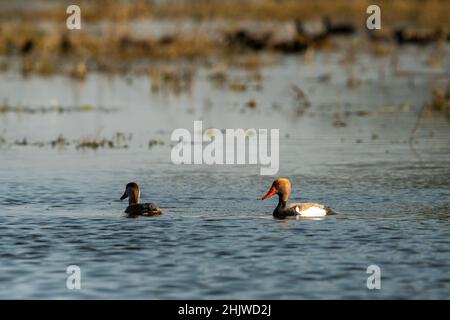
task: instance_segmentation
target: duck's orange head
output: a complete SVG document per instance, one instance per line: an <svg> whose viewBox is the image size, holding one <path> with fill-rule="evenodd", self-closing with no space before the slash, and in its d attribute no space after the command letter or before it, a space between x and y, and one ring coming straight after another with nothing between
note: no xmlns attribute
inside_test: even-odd
<svg viewBox="0 0 450 320"><path fill-rule="evenodd" d="M274 181L269 191L262 197L262 201L276 194L278 194L280 198L286 202L291 192L291 184L289 180L285 178L279 178Z"/></svg>

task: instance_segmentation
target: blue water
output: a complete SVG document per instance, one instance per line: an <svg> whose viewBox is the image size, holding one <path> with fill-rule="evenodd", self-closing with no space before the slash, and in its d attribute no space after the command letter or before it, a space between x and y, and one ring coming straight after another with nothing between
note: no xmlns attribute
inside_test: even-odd
<svg viewBox="0 0 450 320"><path fill-rule="evenodd" d="M87 103L118 109L110 113L95 112L83 114L0 114L0 132L6 141L0 147L0 298L76 299L109 298L166 299L247 298L251 299L390 298L413 299L449 298L450 294L450 134L448 123L441 115L426 114L417 133L414 153L406 141L416 120L416 111L428 97L427 81L417 81L413 89L405 79L389 79L384 89L376 82L364 82L356 92L345 88L346 79L336 65L302 65L294 58L263 70L266 91L237 93L212 89L205 77L200 77L192 93L166 97L149 93L148 79L137 79L131 86L120 78L106 79L92 74L81 87L57 78L24 80L14 75L3 75L0 94L12 104L41 105L55 99L67 105ZM231 128L280 128L280 170L276 176L289 177L293 186L292 200L321 202L339 211L338 215L316 220L274 220L271 214L276 204L276 199L260 200L275 177L259 176L259 166L176 166L170 162L170 131L179 127L191 130L195 119L204 121L204 127ZM116 131L134 134L128 149L78 150L71 145L62 148L14 145L13 141L25 137L31 142L49 141L62 134L70 140L82 137L109 137ZM118 200L130 180L140 184L142 201L158 202L164 213L159 217L130 219L123 214L126 204ZM295 105L288 93L292 81L307 89L313 106L302 117L292 111ZM332 125L337 106L342 110L371 110L370 116L346 116L347 127L337 128ZM81 269L81 290L66 289L66 267L77 264ZM381 290L368 290L366 269L371 264L381 268ZM330 85L319 85L307 77L321 72L320 68L330 68L337 74ZM254 111L242 106L254 95L259 105ZM147 141L154 138L164 140L164 145L147 148ZM211 99L214 105L209 109L203 106L205 99ZM282 106L274 108L272 102L279 102Z"/></svg>

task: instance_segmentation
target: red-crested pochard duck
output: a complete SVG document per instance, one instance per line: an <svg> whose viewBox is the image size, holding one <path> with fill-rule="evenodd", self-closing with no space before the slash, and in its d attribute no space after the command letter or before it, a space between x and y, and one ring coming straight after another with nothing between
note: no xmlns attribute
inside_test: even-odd
<svg viewBox="0 0 450 320"><path fill-rule="evenodd" d="M152 216L161 214L161 210L158 206L153 203L145 203L141 204L139 203L140 195L140 191L139 187L136 183L132 182L126 185L125 191L120 200L122 200L128 197L129 199L129 205L124 212L131 216L136 216L140 215L145 216Z"/></svg>
<svg viewBox="0 0 450 320"><path fill-rule="evenodd" d="M295 216L306 217L322 217L328 215L337 214L332 209L321 204L315 203L299 203L287 204L287 201L291 192L291 184L289 180L284 178L279 178L274 181L270 189L267 194L262 197L262 200L266 199L277 194L279 198L279 201L277 206L272 215L277 218L283 218Z"/></svg>

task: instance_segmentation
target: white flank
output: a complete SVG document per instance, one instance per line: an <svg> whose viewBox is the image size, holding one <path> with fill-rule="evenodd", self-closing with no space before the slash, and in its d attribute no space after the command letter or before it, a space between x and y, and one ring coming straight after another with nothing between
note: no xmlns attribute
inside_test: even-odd
<svg viewBox="0 0 450 320"><path fill-rule="evenodd" d="M295 209L298 214L303 217L319 217L326 216L326 210L322 208L314 206L307 209L303 211L300 211L300 209L297 205Z"/></svg>

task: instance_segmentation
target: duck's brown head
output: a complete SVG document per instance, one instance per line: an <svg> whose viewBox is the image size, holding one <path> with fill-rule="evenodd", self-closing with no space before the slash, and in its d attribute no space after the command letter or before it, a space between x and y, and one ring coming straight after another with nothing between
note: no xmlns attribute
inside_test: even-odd
<svg viewBox="0 0 450 320"><path fill-rule="evenodd" d="M291 192L291 184L289 180L285 178L279 178L274 181L269 191L262 197L262 201L276 194L279 195L280 199L283 201L287 201L289 196Z"/></svg>
<svg viewBox="0 0 450 320"><path fill-rule="evenodd" d="M139 187L136 183L132 182L126 185L126 188L124 193L120 199L121 200L122 200L128 197L129 199L129 206L134 205L139 203L140 195L140 191Z"/></svg>

